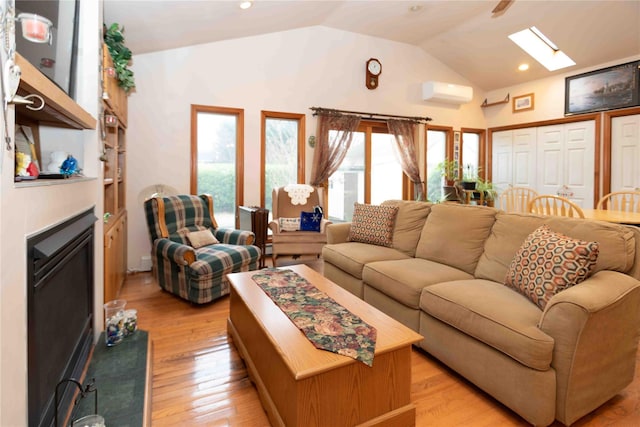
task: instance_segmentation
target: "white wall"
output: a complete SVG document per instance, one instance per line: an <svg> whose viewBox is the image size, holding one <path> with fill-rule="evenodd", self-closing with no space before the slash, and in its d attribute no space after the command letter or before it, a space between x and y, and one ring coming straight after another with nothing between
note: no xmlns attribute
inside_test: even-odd
<svg viewBox="0 0 640 427"><path fill-rule="evenodd" d="M511 97L534 93L535 109L512 113L512 100L507 104L501 104L483 109L487 124L487 128L556 119L564 117L565 93L565 78L592 71L640 59L640 55L636 57L624 58L589 68L570 69L565 73L515 86L508 87L487 93L488 102L493 102L503 99L509 93Z"/></svg>
<svg viewBox="0 0 640 427"><path fill-rule="evenodd" d="M57 130L46 137L55 139L52 144L63 144L65 140L81 138L84 142L84 158L80 159L87 175L98 177L94 180L70 184L22 188L14 186L14 154L3 149L2 169L0 179L0 313L1 317L0 330L0 426L27 426L27 359L26 240L30 235L56 224L95 205L98 218L102 216L102 189L101 166L98 160L98 133L93 130ZM83 2L81 4L80 50L77 99L79 104L94 117L98 117L99 93L99 77L98 73L101 19L98 2ZM95 326L98 333L102 323L102 224L99 220L96 227L95 256L95 297L96 313ZM9 118L11 136L13 134L13 106Z"/></svg>
<svg viewBox="0 0 640 427"><path fill-rule="evenodd" d="M132 69L135 73L137 91L129 97L129 114L127 134L127 207L129 219L128 268L139 270L141 257L149 254L150 246L142 207L141 190L153 184L168 184L185 193L189 192L190 160L190 105L195 104L240 108L244 109L245 176L244 203L251 205L259 204L260 110L302 113L307 115L306 126L307 136L315 135L316 121L309 108L313 106L379 113L433 117L433 124L485 128L485 120L479 107L485 94L477 93L471 103L461 106L422 102L422 81L433 80L469 85L468 81L427 54L418 47L324 27L311 27L289 31L139 55L134 55ZM368 90L365 86L365 63L372 56L382 62L382 72L377 90ZM313 150L306 146L306 173L310 175Z"/></svg>

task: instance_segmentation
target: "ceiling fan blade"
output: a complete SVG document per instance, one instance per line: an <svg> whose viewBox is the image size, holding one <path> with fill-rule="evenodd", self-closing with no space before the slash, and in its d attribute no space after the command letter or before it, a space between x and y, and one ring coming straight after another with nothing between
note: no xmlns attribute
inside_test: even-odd
<svg viewBox="0 0 640 427"><path fill-rule="evenodd" d="M497 14L502 12L508 8L514 0L501 0L495 7L492 11L492 14Z"/></svg>

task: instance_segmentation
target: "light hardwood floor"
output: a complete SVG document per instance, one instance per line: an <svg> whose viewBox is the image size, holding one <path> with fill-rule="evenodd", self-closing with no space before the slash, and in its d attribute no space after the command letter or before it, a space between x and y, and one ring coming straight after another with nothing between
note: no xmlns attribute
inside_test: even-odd
<svg viewBox="0 0 640 427"><path fill-rule="evenodd" d="M152 426L269 426L268 420L262 409L256 390L248 378L246 369L226 331L226 322L229 306L229 298L225 297L211 304L203 306L193 305L161 290L148 272L128 276L119 297L128 301L127 308L137 308L139 328L149 331L153 343ZM412 401L417 407L416 426L524 426L529 425L508 409L424 352L414 348L412 356ZM618 395L592 413L579 420L574 426L640 426L640 376L636 370L635 381ZM553 426L562 426L556 422Z"/></svg>

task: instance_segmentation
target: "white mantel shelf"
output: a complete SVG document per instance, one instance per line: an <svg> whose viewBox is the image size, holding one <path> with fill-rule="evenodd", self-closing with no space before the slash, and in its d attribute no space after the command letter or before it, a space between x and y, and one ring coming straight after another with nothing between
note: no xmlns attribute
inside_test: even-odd
<svg viewBox="0 0 640 427"><path fill-rule="evenodd" d="M70 177L72 178L60 179L41 179L29 180L14 182L15 188L19 188L40 187L44 186L65 185L88 181L97 180L97 177Z"/></svg>

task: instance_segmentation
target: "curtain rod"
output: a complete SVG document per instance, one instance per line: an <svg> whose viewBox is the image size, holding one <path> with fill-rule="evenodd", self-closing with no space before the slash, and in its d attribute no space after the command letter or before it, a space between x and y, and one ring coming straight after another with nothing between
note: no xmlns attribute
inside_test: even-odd
<svg viewBox="0 0 640 427"><path fill-rule="evenodd" d="M344 110L323 108L321 107L310 107L311 110L314 111L314 116L320 113L337 114L342 114L357 115L365 119L382 120L385 118L395 118L407 120L417 122L427 122L433 120L429 117L415 117L396 115L373 113L363 112Z"/></svg>

